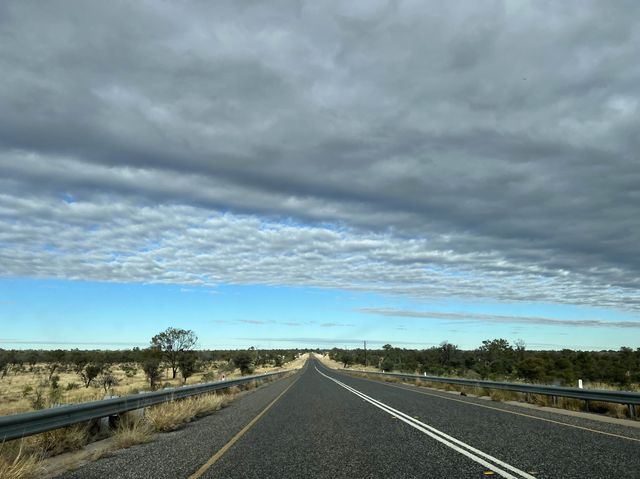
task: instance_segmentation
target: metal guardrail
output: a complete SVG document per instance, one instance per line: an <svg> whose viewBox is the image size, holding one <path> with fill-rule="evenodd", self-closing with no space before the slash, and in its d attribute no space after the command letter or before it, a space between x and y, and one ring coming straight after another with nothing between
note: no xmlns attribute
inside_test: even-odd
<svg viewBox="0 0 640 479"><path fill-rule="evenodd" d="M631 417L635 417L636 406L640 405L640 393L625 391L603 390L527 384L513 383L483 380L477 380L418 375L399 373L372 372L349 369L343 371L364 374L368 374L414 380L419 380L459 385L469 387L505 390L524 393L545 395L555 397L565 397L579 399L587 401L598 401L628 405Z"/></svg>
<svg viewBox="0 0 640 479"><path fill-rule="evenodd" d="M0 443L7 440L15 439L83 422L110 416L166 402L246 384L252 381L260 381L270 377L276 377L286 374L292 371L282 371L222 381L180 387L145 393L83 403L67 405L24 413L6 416L0 416Z"/></svg>

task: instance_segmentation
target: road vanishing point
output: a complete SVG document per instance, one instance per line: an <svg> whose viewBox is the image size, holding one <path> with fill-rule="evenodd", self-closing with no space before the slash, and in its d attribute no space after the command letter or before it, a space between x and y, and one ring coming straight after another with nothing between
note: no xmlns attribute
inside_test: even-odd
<svg viewBox="0 0 640 479"><path fill-rule="evenodd" d="M465 478L500 477L513 479L552 478L640 478L640 428L469 397L404 384L380 382L348 375L328 368L312 358L299 373L244 394L221 411L191 423L177 431L160 435L154 442L125 449L59 477L67 479L92 478L329 478Z"/></svg>

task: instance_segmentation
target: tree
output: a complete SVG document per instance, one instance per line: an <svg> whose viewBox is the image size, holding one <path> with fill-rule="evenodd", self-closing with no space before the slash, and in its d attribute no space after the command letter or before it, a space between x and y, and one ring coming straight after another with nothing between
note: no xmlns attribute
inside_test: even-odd
<svg viewBox="0 0 640 479"><path fill-rule="evenodd" d="M250 374L254 372L253 356L250 351L242 351L237 354L234 359L234 363L240 370L242 375Z"/></svg>
<svg viewBox="0 0 640 479"><path fill-rule="evenodd" d="M283 365L283 359L281 355L277 354L274 357L274 366L278 368L282 367Z"/></svg>
<svg viewBox="0 0 640 479"><path fill-rule="evenodd" d="M4 378L7 374L9 369L10 362L9 361L9 354L4 351L0 349L0 379Z"/></svg>
<svg viewBox="0 0 640 479"><path fill-rule="evenodd" d="M480 367L477 371L482 375L485 376L487 372L502 375L511 373L514 365L514 351L507 340L503 339L496 339L492 340L484 340L478 352L485 368Z"/></svg>
<svg viewBox="0 0 640 479"><path fill-rule="evenodd" d="M344 368L346 368L350 365L353 364L353 356L351 352L349 351L343 351L340 356L340 357L339 361L342 363Z"/></svg>
<svg viewBox="0 0 640 479"><path fill-rule="evenodd" d="M50 382L55 373L60 368L60 364L55 362L47 364L48 375L48 379Z"/></svg>
<svg viewBox="0 0 640 479"><path fill-rule="evenodd" d="M387 372L394 370L395 364L391 357L387 356L385 356L381 362L379 367L382 371Z"/></svg>
<svg viewBox="0 0 640 479"><path fill-rule="evenodd" d="M175 379L178 371L178 362L180 358L185 352L193 350L196 344L198 338L193 331L169 327L164 331L154 336L151 340L151 345L157 348L161 351L164 358L170 366L172 370L172 378Z"/></svg>
<svg viewBox="0 0 640 479"><path fill-rule="evenodd" d="M525 341L521 339L517 339L514 344L515 344L515 350L518 361L523 361L525 357L526 345Z"/></svg>
<svg viewBox="0 0 640 479"><path fill-rule="evenodd" d="M132 363L125 363L121 365L120 364L120 368L124 373L127 378L134 378L138 370L138 366Z"/></svg>
<svg viewBox="0 0 640 479"><path fill-rule="evenodd" d="M86 388L90 388L89 387L94 380L103 370L103 366L98 364L90 363L85 365L82 369L78 371L78 374L82 380Z"/></svg>
<svg viewBox="0 0 640 479"><path fill-rule="evenodd" d="M106 395L107 391L118 384L118 381L112 370L109 368L104 368L101 372L96 379L97 384L103 388Z"/></svg>
<svg viewBox="0 0 640 479"><path fill-rule="evenodd" d="M442 367L456 367L459 363L457 359L458 353L458 347L444 340L439 346L438 350L439 362Z"/></svg>
<svg viewBox="0 0 640 479"><path fill-rule="evenodd" d="M178 362L178 367L180 371L183 378L185 385L188 378L192 376L197 370L197 358L193 351L189 351L179 357Z"/></svg>
<svg viewBox="0 0 640 479"><path fill-rule="evenodd" d="M161 360L161 352L156 348L149 348L143 352L142 368L148 381L149 381L151 389L156 389L157 384L161 379L161 372L160 368Z"/></svg>
<svg viewBox="0 0 640 479"><path fill-rule="evenodd" d="M545 365L544 361L540 358L531 357L525 359L521 361L517 364L517 370L519 375L524 379L528 381L533 382L539 381L543 379L545 375Z"/></svg>

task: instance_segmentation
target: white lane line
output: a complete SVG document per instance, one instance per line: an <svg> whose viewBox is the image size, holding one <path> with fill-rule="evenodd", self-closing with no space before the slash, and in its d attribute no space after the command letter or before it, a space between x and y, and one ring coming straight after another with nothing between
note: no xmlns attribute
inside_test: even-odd
<svg viewBox="0 0 640 479"><path fill-rule="evenodd" d="M469 445L445 433L383 403L382 402L370 397L350 386L323 373L316 367L316 371L323 376L358 396L373 405L426 434L430 437L440 442L480 464L490 469L494 472L503 477L509 479L518 479L522 478L531 479L537 478ZM495 465L497 464L520 476L515 476Z"/></svg>

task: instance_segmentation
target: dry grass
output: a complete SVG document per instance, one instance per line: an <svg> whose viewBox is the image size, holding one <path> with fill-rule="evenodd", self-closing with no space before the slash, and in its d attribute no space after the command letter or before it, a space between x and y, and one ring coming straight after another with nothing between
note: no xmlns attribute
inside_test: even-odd
<svg viewBox="0 0 640 479"><path fill-rule="evenodd" d="M193 403L190 408L195 412L195 417L198 417L209 414L219 410L234 399L229 395L220 395L213 393L209 394L201 395L193 398Z"/></svg>
<svg viewBox="0 0 640 479"><path fill-rule="evenodd" d="M230 399L229 395L223 396L212 394L203 395L165 403L154 406L148 409L145 414L145 419L154 431L161 432L174 430L195 418L218 410L226 404Z"/></svg>
<svg viewBox="0 0 640 479"><path fill-rule="evenodd" d="M7 479L28 479L38 477L42 470L41 464L42 460L40 455L25 453L21 444L17 448L9 446L5 444L0 444L0 478Z"/></svg>
<svg viewBox="0 0 640 479"><path fill-rule="evenodd" d="M82 423L64 428L56 429L31 436L25 439L28 449L49 456L57 455L64 452L73 451L80 449L88 443L90 436L89 432L90 426L88 423Z"/></svg>
<svg viewBox="0 0 640 479"><path fill-rule="evenodd" d="M298 358L283 365L283 369L291 369L289 370L299 369L303 367L305 363L309 358L310 353L307 353L303 354Z"/></svg>
<svg viewBox="0 0 640 479"><path fill-rule="evenodd" d="M515 401L519 400L519 396L517 392L510 391L497 389L493 389L489 391L489 396L492 401L500 402L503 401Z"/></svg>
<svg viewBox="0 0 640 479"><path fill-rule="evenodd" d="M189 409L190 399L185 400L165 403L150 408L145 414L145 418L149 423L154 431L164 432L174 430L183 424L191 420L195 416Z"/></svg>
<svg viewBox="0 0 640 479"><path fill-rule="evenodd" d="M620 404L616 404L596 401L590 401L588 405L588 411L618 418L624 418L628 416L628 407L624 405Z"/></svg>
<svg viewBox="0 0 640 479"><path fill-rule="evenodd" d="M47 364L37 364L30 370L25 370L14 372L0 380L0 416L27 412L32 410L38 388L43 389L43 396L46 408L53 405L49 397L50 389L40 386L47 381ZM79 377L75 372L62 370L55 373L58 377L60 398L54 398L53 403L72 404L104 399L105 392L102 388L94 387L84 388ZM137 370L133 376L128 377L119 364L114 364L111 368L119 384L108 390L108 394L118 396L136 394L141 391L149 390L149 385L141 368ZM221 379L223 371L226 379L236 378L241 376L239 369L228 371L226 362L219 362L210 364L201 371L188 379L188 384L192 384ZM307 359L307 354L285 364L280 369L269 366L264 366L256 369L255 374L260 374L277 371L284 369L296 369L301 367ZM171 369L165 369L161 382L164 386L179 387L184 384L183 380L179 377L171 379Z"/></svg>
<svg viewBox="0 0 640 479"><path fill-rule="evenodd" d="M149 422L142 418L123 417L119 423L113 434L113 448L118 449L127 448L137 444L153 441L155 434Z"/></svg>
<svg viewBox="0 0 640 479"><path fill-rule="evenodd" d="M236 386L218 392L196 396L151 407L146 409L143 417L131 413L121 416L117 428L112 434L112 444L107 448L92 453L91 460L111 455L114 450L128 447L153 440L157 432L174 430L197 417L207 415L220 409L233 400L242 389ZM0 443L0 479L26 479L39 476L44 472L43 462L45 458L69 451L81 449L90 441L90 423L84 423L31 436L24 439ZM251 381L244 389L255 389L262 381ZM276 381L276 378L268 378L266 382Z"/></svg>
<svg viewBox="0 0 640 479"><path fill-rule="evenodd" d="M628 406L620 404L592 401L587 405L585 401L577 399L534 394L519 393L514 391L472 387L468 387L452 384L427 381L422 379L412 378L403 379L394 377L380 376L354 372L352 374L383 382L412 384L416 386L458 392L465 395L481 397L489 397L495 402L510 401L528 402L540 406L557 408L575 411L586 411L622 419L629 418ZM610 386L598 383L590 385L599 389L615 389Z"/></svg>
<svg viewBox="0 0 640 479"><path fill-rule="evenodd" d="M241 390L238 386L230 386L232 387L227 388L222 391L223 393L224 394L228 396L234 396L242 391Z"/></svg>
<svg viewBox="0 0 640 479"><path fill-rule="evenodd" d="M330 368L335 369L343 369L343 364L338 362L331 359L330 359L328 355L322 355L317 353L313 353L316 358L317 359Z"/></svg>

